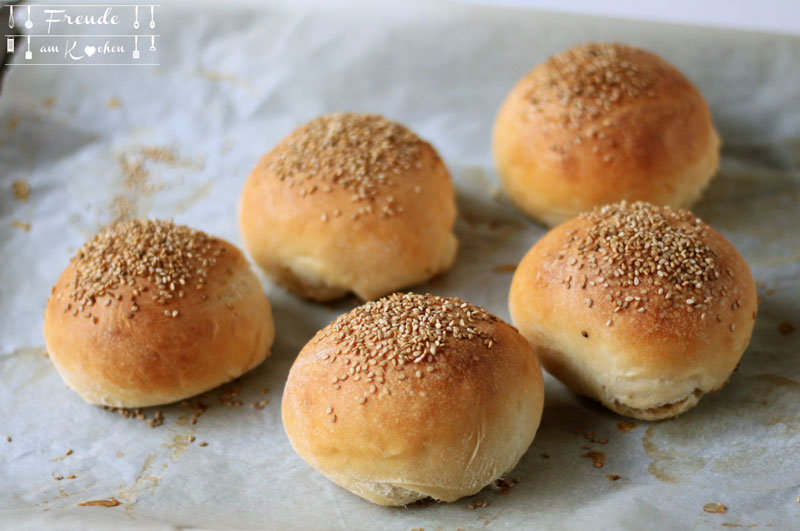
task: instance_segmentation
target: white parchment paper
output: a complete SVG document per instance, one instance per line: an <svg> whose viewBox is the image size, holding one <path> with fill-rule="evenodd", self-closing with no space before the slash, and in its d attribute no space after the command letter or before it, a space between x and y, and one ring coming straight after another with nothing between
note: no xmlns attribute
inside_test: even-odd
<svg viewBox="0 0 800 531"><path fill-rule="evenodd" d="M800 38L459 6L445 2L343 3L313 7L303 4L169 1L160 7L158 67L10 67L0 98L0 487L0 529L70 528L469 529L678 529L740 527L796 528L800 516L800 333L780 334L778 323L800 324ZM277 335L272 357L237 384L242 407L221 405L220 396L230 385L199 397L211 407L193 426L191 406L164 406L164 424L156 428L86 404L64 386L43 349L42 314L50 288L78 246L123 207L141 216L169 217L240 244L236 214L239 191L258 158L293 128L318 115L338 110L378 112L406 124L437 147L453 174L458 194L460 254L452 271L415 290L462 297L508 319L506 303L512 267L545 230L520 216L498 192L489 146L494 115L507 91L530 67L570 45L590 40L617 40L653 50L683 70L705 94L724 143L721 172L694 211L735 243L752 267L762 301L752 343L728 385L677 419L638 425L624 434L615 425L624 419L587 400L579 399L546 375L546 406L539 434L513 474L520 481L507 495L488 489L479 495L488 506L469 509L476 496L451 504L389 508L374 506L322 478L294 454L280 424L280 395L293 358L314 332L356 304L350 299L329 308L305 303L264 279L275 312ZM15 179L30 183L29 201L17 200L11 190ZM591 449L607 456L603 469L582 456ZM115 498L117 507L84 507L80 503ZM703 512L706 503L724 503L726 514ZM263 411L249 404L268 398Z"/></svg>

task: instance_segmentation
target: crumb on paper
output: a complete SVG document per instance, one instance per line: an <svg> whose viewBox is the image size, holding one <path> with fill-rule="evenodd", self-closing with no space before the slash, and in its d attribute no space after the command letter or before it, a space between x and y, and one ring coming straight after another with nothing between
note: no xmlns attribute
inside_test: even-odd
<svg viewBox="0 0 800 531"><path fill-rule="evenodd" d="M74 453L72 449L68 449L65 454L67 456L68 456Z"/></svg>
<svg viewBox="0 0 800 531"><path fill-rule="evenodd" d="M790 323L786 321L782 322L778 325L778 329L781 334L786 335L793 333L795 331L795 327Z"/></svg>
<svg viewBox="0 0 800 531"><path fill-rule="evenodd" d="M594 451L590 451L582 456L592 459L594 467L599 468L603 468L606 458L605 454L602 452L592 450Z"/></svg>
<svg viewBox="0 0 800 531"><path fill-rule="evenodd" d="M238 407L243 405L243 401L233 399L240 395L240 388L235 386L230 388L223 390L220 395L219 400L222 405L229 406L233 406Z"/></svg>
<svg viewBox="0 0 800 531"><path fill-rule="evenodd" d="M477 499L472 502L472 503L467 505L467 509L473 510L479 507L487 507L489 504L482 497L478 497Z"/></svg>
<svg viewBox="0 0 800 531"><path fill-rule="evenodd" d="M612 481L616 481L620 479L621 476L620 476L616 474L607 474L606 477Z"/></svg>
<svg viewBox="0 0 800 531"><path fill-rule="evenodd" d="M77 504L79 506L94 506L111 507L115 507L121 505L121 502L116 499L112 497L109 501L104 499L100 500L93 500Z"/></svg>
<svg viewBox="0 0 800 531"><path fill-rule="evenodd" d="M516 477L512 479L498 479L493 483L493 487L497 489L499 493L503 495L508 494L515 485L519 483L519 479L520 478Z"/></svg>
<svg viewBox="0 0 800 531"><path fill-rule="evenodd" d="M621 421L616 424L616 428L622 433L626 433L636 428L637 424L631 421Z"/></svg>
<svg viewBox="0 0 800 531"><path fill-rule="evenodd" d="M269 403L269 399L263 399L263 400L252 402L251 405L254 408L258 410L263 410L265 406Z"/></svg>
<svg viewBox="0 0 800 531"><path fill-rule="evenodd" d="M164 417L160 409L158 409L152 418L147 421L149 426L152 428L154 428L163 424Z"/></svg>
<svg viewBox="0 0 800 531"><path fill-rule="evenodd" d="M19 201L28 201L30 197L30 188L29 183L25 180L15 180L12 184L13 191L16 199Z"/></svg>
<svg viewBox="0 0 800 531"><path fill-rule="evenodd" d="M708 503L704 505L703 510L705 512L715 514L723 514L727 513L728 509L726 506L720 503Z"/></svg>
<svg viewBox="0 0 800 531"><path fill-rule="evenodd" d="M124 418L131 418L139 420L146 420L151 428L154 428L163 424L164 418L160 410L157 410L152 418L148 418L142 408L120 408L108 406L101 406L107 411L118 414Z"/></svg>
<svg viewBox="0 0 800 531"><path fill-rule="evenodd" d="M502 264L497 266L492 269L493 272L498 273L513 273L517 270L517 265L509 263L510 264Z"/></svg>

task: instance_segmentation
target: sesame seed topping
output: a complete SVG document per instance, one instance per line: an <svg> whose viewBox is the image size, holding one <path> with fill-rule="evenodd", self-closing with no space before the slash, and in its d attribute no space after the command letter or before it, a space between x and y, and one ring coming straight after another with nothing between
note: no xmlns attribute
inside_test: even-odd
<svg viewBox="0 0 800 531"><path fill-rule="evenodd" d="M406 127L378 115L353 113L333 113L313 120L295 130L279 144L264 160L280 181L286 182L288 187L298 187L300 197L307 197L320 189L324 192L340 189L350 193L352 202L366 204L351 216L355 219L365 214L375 214L385 217L402 211L390 191L397 184L391 176L420 167L422 140ZM323 212L321 219L326 222L329 216ZM382 203L373 208L372 204L378 200ZM339 216L341 211L333 214Z"/></svg>
<svg viewBox="0 0 800 531"><path fill-rule="evenodd" d="M131 319L151 297L142 295L151 287L162 299L153 298L153 304L170 299L176 282L182 285L190 278L204 284L208 272L225 249L218 241L202 232L161 220L131 220L114 224L106 228L85 244L72 260L75 267L75 276L70 283L68 296L81 309L95 304L96 299L108 297L104 305L109 306L113 300L122 301L122 294L112 292L122 286L130 286L132 295L131 305L126 316ZM176 317L178 312L174 309L169 315Z"/></svg>
<svg viewBox="0 0 800 531"><path fill-rule="evenodd" d="M357 400L361 404L367 403L367 394L377 394L381 386L385 386L388 375L395 374L397 382L408 382L410 374L421 380L425 373L433 373L438 360L447 354L446 345L456 342L481 342L488 349L498 341L482 330L479 323L494 322L498 319L483 309L457 299L428 295L396 293L385 298L367 303L338 318L319 333L313 341L332 340L337 347L335 359L347 372L366 379L363 384L355 381L355 376L347 381L348 385L362 385L363 393ZM348 378L347 373L330 378L335 385ZM320 363L334 363L319 359Z"/></svg>
<svg viewBox="0 0 800 531"><path fill-rule="evenodd" d="M655 206L644 202L627 203L623 201L579 215L589 226L583 234L572 234L557 256L570 255L576 259L576 267L585 267L597 281L589 287L600 286L607 288L613 312L629 310L645 312L651 300L659 298L688 312L700 311L704 313L711 301L725 289L716 281L719 277L716 265L717 255L706 243L706 225L688 211ZM590 308L594 303L593 299L586 297L583 302Z"/></svg>
<svg viewBox="0 0 800 531"><path fill-rule="evenodd" d="M587 141L592 142L591 151L599 154L604 162L609 163L615 156L606 150L616 147L606 131L618 127L614 120L613 110L632 101L653 97L653 84L662 73L661 68L648 59L648 53L619 43L589 43L573 47L553 57L534 71L532 82L526 96L530 111L535 113L550 112L555 108L554 114L564 129L574 130L575 134L563 145L555 145L551 147L553 151L564 154L574 145L579 145Z"/></svg>

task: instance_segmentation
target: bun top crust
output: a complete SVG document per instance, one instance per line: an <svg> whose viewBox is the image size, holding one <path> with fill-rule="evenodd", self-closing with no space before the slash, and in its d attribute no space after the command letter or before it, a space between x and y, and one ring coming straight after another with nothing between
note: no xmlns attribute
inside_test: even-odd
<svg viewBox="0 0 800 531"><path fill-rule="evenodd" d="M551 334L544 329L558 331L568 349L577 352L608 352L613 366L605 368L610 374L679 381L698 371L707 374L716 387L730 374L749 340L757 310L755 286L748 266L736 249L722 236L690 212L652 205L644 202L627 203L623 201L581 215L553 229L532 248L522 261L512 282L510 306L513 317L525 335Z"/></svg>
<svg viewBox="0 0 800 531"><path fill-rule="evenodd" d="M706 102L700 93L680 71L653 53L617 43L590 43L572 47L537 66L513 88L500 110L495 126L493 148L498 170L511 199L529 215L550 225L556 224L594 207L623 199L648 201L678 207L688 206L696 200L717 169L719 143Z"/></svg>
<svg viewBox="0 0 800 531"><path fill-rule="evenodd" d="M617 43L589 43L575 46L550 58L531 73L524 97L530 105L528 110L533 113L543 113L564 129L581 130L575 138L584 133L583 128L588 125L599 125L606 128L611 128L616 125L607 120L614 117L615 111L637 103L663 97L681 97L684 93L695 94L697 89L678 71L653 53ZM598 140L593 143L605 151L615 146L598 130L592 130L585 140Z"/></svg>
<svg viewBox="0 0 800 531"><path fill-rule="evenodd" d="M387 217L403 211L392 191L396 186L397 174L422 168L423 149L428 145L405 126L388 120L380 115L352 113L334 113L316 118L295 130L282 141L262 160L262 165L273 178L284 182L302 198L310 195L331 193L334 189L347 194L354 207L348 213L351 219L367 216ZM341 210L322 211L319 216L336 217L343 215Z"/></svg>
<svg viewBox="0 0 800 531"><path fill-rule="evenodd" d="M347 372L351 374L365 373L367 381L373 380L379 390L391 395L391 387L402 386L402 381L408 378L420 378L437 369L437 362L458 363L459 351L467 348L463 343L481 344L489 350L498 342L491 334L491 327L500 320L485 310L455 298L447 298L430 295L396 293L380 300L369 302L336 319L313 338L309 345L336 345L330 360L341 357L350 368ZM333 385L345 385L345 377ZM387 377L392 382L384 387ZM448 354L455 357L446 359ZM322 360L330 359L323 355Z"/></svg>
<svg viewBox="0 0 800 531"><path fill-rule="evenodd" d="M209 272L231 247L228 243L211 237L200 231L161 220L130 220L111 225L86 242L71 261L69 270L73 273L69 290L58 294L67 298L65 311L76 314L85 312L88 317L96 321L98 312L91 309L103 297L106 304L124 300L120 291L128 291L128 318L134 318L143 301L154 302L164 307L164 317L178 317L176 303L183 298L206 300L205 286L208 281Z"/></svg>

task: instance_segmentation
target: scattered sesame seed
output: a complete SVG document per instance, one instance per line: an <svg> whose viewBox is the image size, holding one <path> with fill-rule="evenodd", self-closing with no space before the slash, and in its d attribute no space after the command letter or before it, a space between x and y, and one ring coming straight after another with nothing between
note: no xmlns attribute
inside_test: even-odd
<svg viewBox="0 0 800 531"><path fill-rule="evenodd" d="M69 456L70 455L74 452L73 451L72 449L69 449L67 450L65 455Z"/></svg>
<svg viewBox="0 0 800 531"><path fill-rule="evenodd" d="M66 479L75 479L77 476L74 474L70 474L66 476Z"/></svg>
<svg viewBox="0 0 800 531"><path fill-rule="evenodd" d="M208 446L208 443L204 441L202 442L200 442L199 445L200 447L204 447Z"/></svg>

